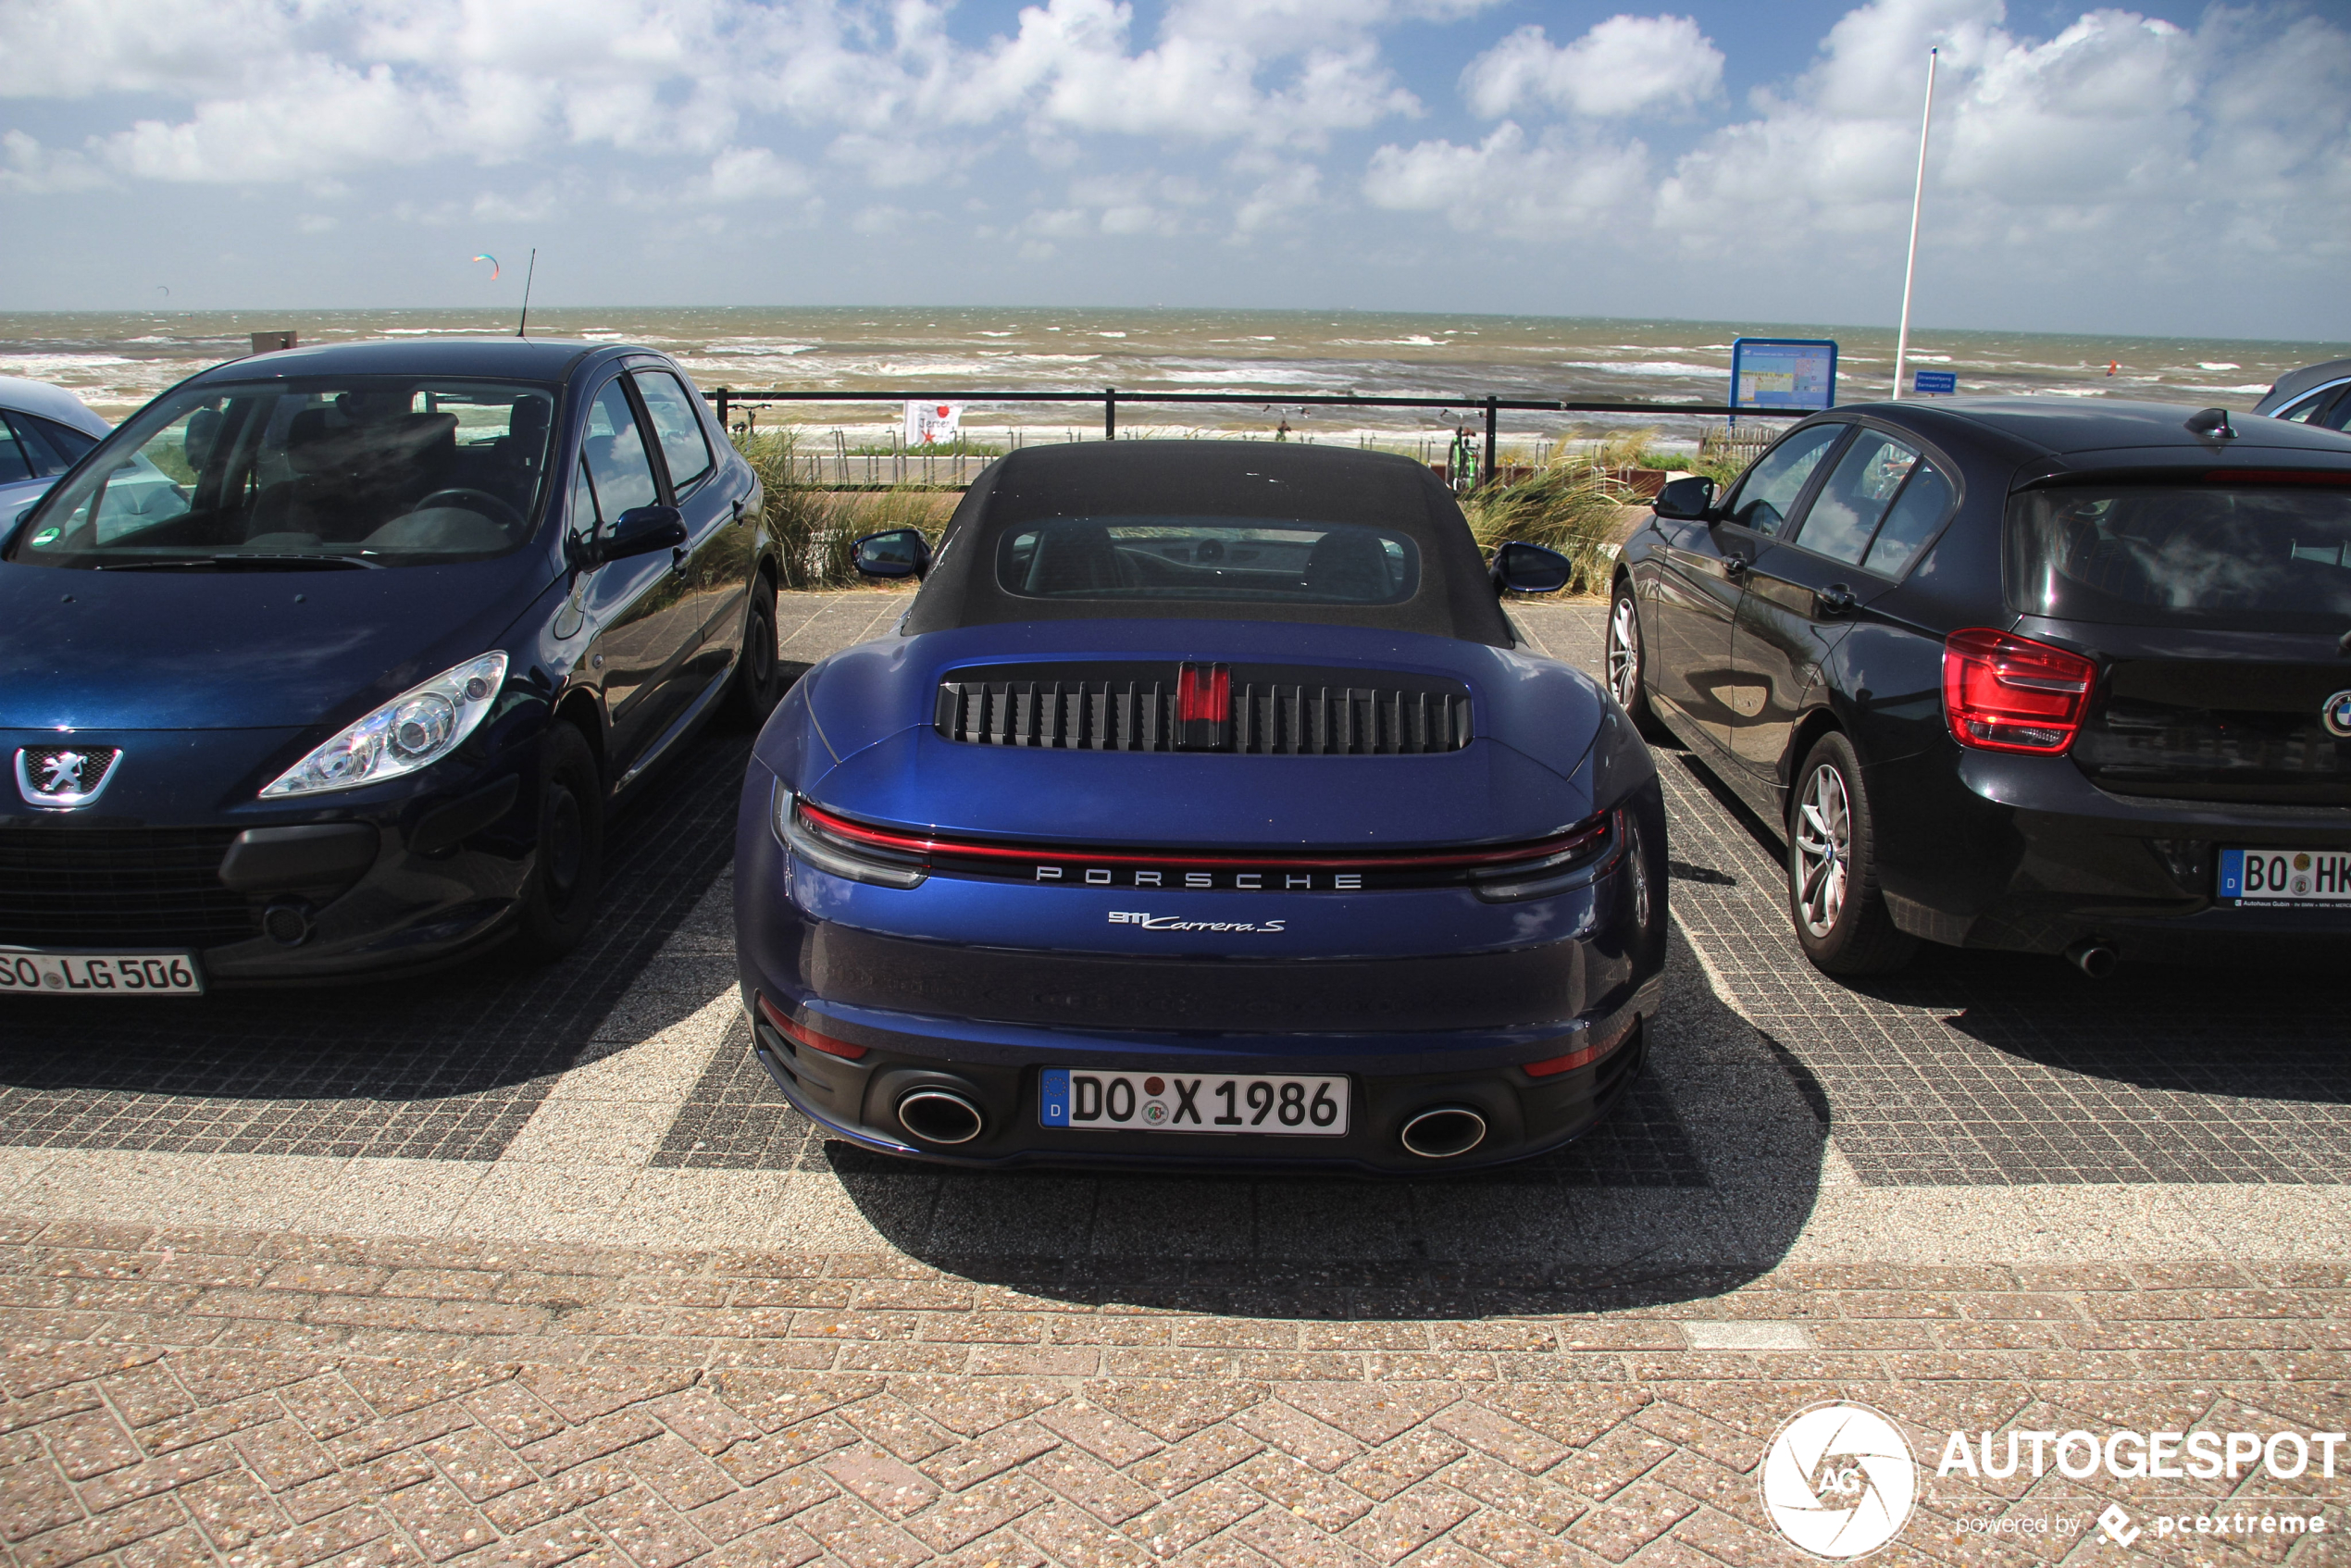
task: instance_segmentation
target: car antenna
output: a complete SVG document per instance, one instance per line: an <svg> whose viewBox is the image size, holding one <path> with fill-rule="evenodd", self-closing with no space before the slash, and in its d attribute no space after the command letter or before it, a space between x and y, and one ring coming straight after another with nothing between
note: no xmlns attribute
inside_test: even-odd
<svg viewBox="0 0 2351 1568"><path fill-rule="evenodd" d="M526 280L526 287L516 335L519 339L526 335L528 310L531 281L535 274L535 265L536 248L532 247L530 254Z"/></svg>
<svg viewBox="0 0 2351 1568"><path fill-rule="evenodd" d="M2227 409L2219 407L2210 407L2199 411L2189 417L2184 423L2186 429L2199 435L2210 435L2220 439L2233 439L2237 433L2231 428Z"/></svg>

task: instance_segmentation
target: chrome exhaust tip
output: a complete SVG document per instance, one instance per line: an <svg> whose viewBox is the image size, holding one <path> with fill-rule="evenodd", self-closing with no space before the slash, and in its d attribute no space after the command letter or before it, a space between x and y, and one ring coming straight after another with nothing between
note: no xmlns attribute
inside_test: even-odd
<svg viewBox="0 0 2351 1568"><path fill-rule="evenodd" d="M2105 979L2114 972L2119 958L2112 948L2096 940L2086 940L2076 943L2065 950L2064 957L2072 964L2086 977L2093 979Z"/></svg>
<svg viewBox="0 0 2351 1568"><path fill-rule="evenodd" d="M1450 1159L1470 1152L1484 1140L1488 1126L1482 1114L1466 1106L1446 1105L1427 1108L1405 1121L1399 1136L1402 1148L1419 1157L1434 1160Z"/></svg>
<svg viewBox="0 0 2351 1568"><path fill-rule="evenodd" d="M902 1127L922 1142L942 1146L961 1145L979 1137L985 1121L979 1109L964 1096L939 1087L917 1088L898 1099L895 1112Z"/></svg>

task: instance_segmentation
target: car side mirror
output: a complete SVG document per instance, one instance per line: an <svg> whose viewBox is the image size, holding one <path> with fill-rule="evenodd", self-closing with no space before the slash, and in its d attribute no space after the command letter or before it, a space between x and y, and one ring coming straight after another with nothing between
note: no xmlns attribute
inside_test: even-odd
<svg viewBox="0 0 2351 1568"><path fill-rule="evenodd" d="M678 509L665 504L650 504L621 513L609 534L582 539L575 537L571 546L574 561L585 568L614 561L684 545L689 534Z"/></svg>
<svg viewBox="0 0 2351 1568"><path fill-rule="evenodd" d="M1522 593L1550 593L1565 589L1574 577L1574 564L1567 556L1545 547L1522 541L1507 541L1498 548L1492 565L1492 575L1498 590Z"/></svg>
<svg viewBox="0 0 2351 1568"><path fill-rule="evenodd" d="M922 578L930 565L931 554L927 541L919 529L906 528L873 534L857 539L853 547L853 564L859 574L878 579Z"/></svg>
<svg viewBox="0 0 2351 1568"><path fill-rule="evenodd" d="M1660 490L1653 504L1654 513L1660 517L1681 520L1711 521L1715 487L1713 479L1701 476L1687 476L1666 482Z"/></svg>

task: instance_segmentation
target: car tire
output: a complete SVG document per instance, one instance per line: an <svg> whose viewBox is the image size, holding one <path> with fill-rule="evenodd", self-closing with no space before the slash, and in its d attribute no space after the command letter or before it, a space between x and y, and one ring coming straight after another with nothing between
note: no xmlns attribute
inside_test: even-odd
<svg viewBox="0 0 2351 1568"><path fill-rule="evenodd" d="M1808 959L1822 972L1842 976L1881 974L1902 968L1915 952L1916 940L1895 927L1879 885L1874 846L1875 820L1857 753L1846 735L1830 731L1812 745L1797 773L1788 815L1788 900L1792 924Z"/></svg>
<svg viewBox="0 0 2351 1568"><path fill-rule="evenodd" d="M1643 737L1655 741L1671 739L1651 707L1646 692L1646 657L1636 598L1630 579L1619 582L1612 602L1606 631L1607 639L1605 666L1610 689Z"/></svg>
<svg viewBox="0 0 2351 1568"><path fill-rule="evenodd" d="M731 727L754 730L762 727L782 695L775 590L764 576L755 580L746 614L744 637L724 706L723 720Z"/></svg>
<svg viewBox="0 0 2351 1568"><path fill-rule="evenodd" d="M526 957L541 962L555 960L578 946L591 927L603 878L604 794L602 775L589 743L575 726L560 721L552 724L541 740L538 774L537 845L531 875L521 902L517 941Z"/></svg>

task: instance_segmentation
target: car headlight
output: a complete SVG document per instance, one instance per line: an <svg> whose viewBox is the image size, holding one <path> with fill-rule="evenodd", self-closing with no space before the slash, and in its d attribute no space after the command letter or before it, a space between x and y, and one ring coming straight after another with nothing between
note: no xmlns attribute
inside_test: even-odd
<svg viewBox="0 0 2351 1568"><path fill-rule="evenodd" d="M357 787L413 773L450 753L481 723L502 688L509 663L506 653L483 654L417 686L363 717L318 747L260 791L262 798L281 798Z"/></svg>

